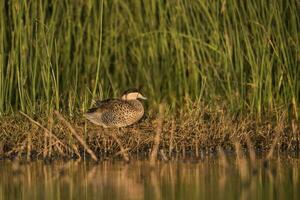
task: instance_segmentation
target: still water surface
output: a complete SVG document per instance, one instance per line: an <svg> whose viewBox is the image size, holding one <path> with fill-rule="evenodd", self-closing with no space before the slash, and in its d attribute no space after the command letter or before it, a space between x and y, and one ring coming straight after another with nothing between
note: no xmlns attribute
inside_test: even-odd
<svg viewBox="0 0 300 200"><path fill-rule="evenodd" d="M247 159L235 160L225 162L221 159L207 159L196 163L186 162L162 162L152 165L144 161L136 161L128 164L121 162L103 162L96 164L89 162L78 162L74 161L64 162L58 162L48 165L40 161L32 162L26 164L22 164L15 161L0 161L0 199L100 199L300 199L300 170L299 159L276 159L267 164L260 160L251 163Z"/></svg>

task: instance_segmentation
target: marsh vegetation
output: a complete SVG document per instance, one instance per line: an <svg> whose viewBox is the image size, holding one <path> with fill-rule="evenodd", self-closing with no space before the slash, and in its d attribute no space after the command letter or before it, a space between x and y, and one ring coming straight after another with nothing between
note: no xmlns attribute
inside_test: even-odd
<svg viewBox="0 0 300 200"><path fill-rule="evenodd" d="M198 157L204 152L214 151L220 147L230 150L238 143L245 147L252 145L259 151L298 151L299 147L300 57L299 31L300 27L299 4L298 0L260 1L253 1L246 3L232 0L220 1L90 1L17 1L11 0L0 3L0 151L2 157L18 156L39 157L66 156L70 158L95 155L99 159L121 155L125 158L142 153L151 157L149 151L154 143L158 144L156 150L159 155L161 151L169 158L175 155L194 155ZM145 118L140 124L123 129L118 133L90 125L82 119L82 115L91 105L93 99L102 99L118 96L123 90L143 85L143 92L149 99L146 105L148 111ZM162 103L164 107L163 118L159 118L159 108ZM58 118L57 112L63 113Z"/></svg>
<svg viewBox="0 0 300 200"><path fill-rule="evenodd" d="M139 1L119 0L0 0L0 199L157 199L299 199L300 105L300 0L253 1L217 0L145 0ZM145 117L138 123L121 129L105 129L88 122L82 115L93 105L93 100L119 97L124 90L142 86L142 94L147 97Z"/></svg>

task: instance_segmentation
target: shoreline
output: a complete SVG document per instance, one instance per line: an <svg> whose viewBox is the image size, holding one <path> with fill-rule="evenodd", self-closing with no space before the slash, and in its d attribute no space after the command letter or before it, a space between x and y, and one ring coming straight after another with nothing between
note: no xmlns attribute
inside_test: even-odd
<svg viewBox="0 0 300 200"><path fill-rule="evenodd" d="M221 151L226 154L236 154L237 151L242 151L246 155L253 153L256 155L261 154L265 154L267 159L279 155L284 154L288 156L299 155L300 151L300 128L293 122L289 123L286 119L280 120L276 123L268 120L256 122L246 117L242 117L238 119L216 113L214 113L207 117L207 113L203 114L186 116L178 116L176 120L174 116L168 116L164 118L156 117L147 117L137 124L128 127L117 129L105 129L92 124L81 118L76 117L72 119L68 119L56 112L52 117L27 118L19 114L12 117L3 117L0 121L0 159L17 159L26 158L27 160L68 159L91 159L95 161L104 160L114 160L122 159L126 161L137 158L143 160L160 160L164 161L177 159L184 160L189 157L194 160L198 160L208 155L217 155Z"/></svg>

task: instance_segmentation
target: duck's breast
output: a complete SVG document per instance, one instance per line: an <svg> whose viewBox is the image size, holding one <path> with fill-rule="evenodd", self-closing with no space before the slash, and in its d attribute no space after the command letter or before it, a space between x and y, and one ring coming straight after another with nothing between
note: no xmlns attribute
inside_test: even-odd
<svg viewBox="0 0 300 200"><path fill-rule="evenodd" d="M133 100L129 101L125 101L114 108L114 112L112 112L110 116L106 116L106 118L112 121L114 121L114 126L118 127L122 127L130 125L140 120L142 117L144 113L144 109L142 103L137 100ZM104 114L103 117L105 116Z"/></svg>

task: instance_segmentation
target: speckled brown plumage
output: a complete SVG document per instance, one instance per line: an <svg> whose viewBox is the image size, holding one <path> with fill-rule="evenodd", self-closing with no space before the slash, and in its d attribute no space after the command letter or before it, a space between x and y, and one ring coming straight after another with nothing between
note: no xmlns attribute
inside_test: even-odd
<svg viewBox="0 0 300 200"><path fill-rule="evenodd" d="M144 114L144 108L141 102L137 98L135 99L126 100L122 99L110 99L102 101L96 101L94 108L89 109L87 113L84 116L93 123L102 126L106 128L111 127L124 127L135 123L141 119Z"/></svg>

